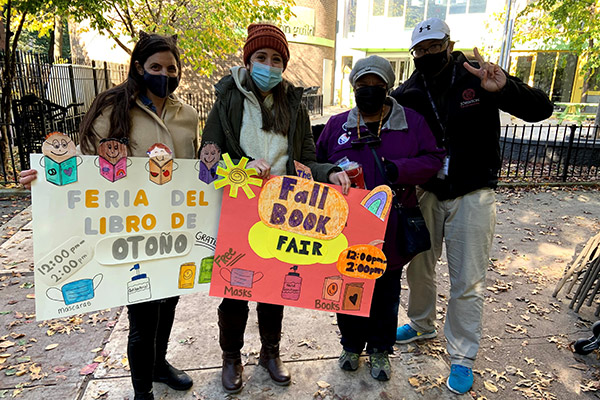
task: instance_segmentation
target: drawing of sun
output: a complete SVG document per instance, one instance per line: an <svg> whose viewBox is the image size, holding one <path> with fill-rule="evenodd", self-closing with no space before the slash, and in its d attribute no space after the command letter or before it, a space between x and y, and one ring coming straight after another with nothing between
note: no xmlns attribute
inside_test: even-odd
<svg viewBox="0 0 600 400"><path fill-rule="evenodd" d="M223 159L226 165L226 170L219 166L217 169L216 174L224 178L214 182L215 189L219 189L227 185L230 185L229 195L230 197L237 198L238 189L241 188L249 199L250 199L256 196L248 185L262 186L262 180L258 178L252 178L251 176L257 175L256 169L252 168L247 169L245 168L249 160L243 156L238 165L233 163L228 153L223 154Z"/></svg>

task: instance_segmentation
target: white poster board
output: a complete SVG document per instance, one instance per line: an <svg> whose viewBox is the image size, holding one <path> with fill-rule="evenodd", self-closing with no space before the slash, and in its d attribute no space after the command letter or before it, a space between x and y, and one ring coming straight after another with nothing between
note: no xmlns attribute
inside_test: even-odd
<svg viewBox="0 0 600 400"><path fill-rule="evenodd" d="M72 162L67 170L70 176L76 172L76 182L60 185L47 181L43 154L31 154L31 166L38 170L38 176L32 185L35 294L37 319L42 320L207 290L211 277L221 203L222 192L199 179L199 165L197 160L174 159L170 180L160 184L150 181L149 158L129 158L124 177L113 182L100 174L99 156L77 156L76 170L71 172Z"/></svg>

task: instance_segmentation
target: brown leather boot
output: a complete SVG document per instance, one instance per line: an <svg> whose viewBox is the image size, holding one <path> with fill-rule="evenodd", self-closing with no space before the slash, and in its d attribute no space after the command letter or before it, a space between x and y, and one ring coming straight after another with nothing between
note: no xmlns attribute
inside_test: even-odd
<svg viewBox="0 0 600 400"><path fill-rule="evenodd" d="M279 350L283 313L283 306L260 303L257 306L257 311L262 348L260 353L259 364L267 369L272 380L278 385L284 386L290 384L291 380L291 376L288 370L283 363L280 357Z"/></svg>
<svg viewBox="0 0 600 400"><path fill-rule="evenodd" d="M278 346L276 350L265 350L264 346L262 347L260 356L259 361L259 365L263 366L268 372L271 378L277 385L284 386L289 385L291 381L291 376L288 370L283 363L279 355L279 350Z"/></svg>
<svg viewBox="0 0 600 400"><path fill-rule="evenodd" d="M242 379L242 374L243 368L240 357L236 358L228 358L224 355L223 359L222 376L222 384L225 392L233 394L240 392L242 389L243 380Z"/></svg>

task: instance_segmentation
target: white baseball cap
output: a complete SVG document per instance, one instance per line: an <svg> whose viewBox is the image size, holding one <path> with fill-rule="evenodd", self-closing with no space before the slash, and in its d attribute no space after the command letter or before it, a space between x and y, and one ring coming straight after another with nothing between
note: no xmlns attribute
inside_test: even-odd
<svg viewBox="0 0 600 400"><path fill-rule="evenodd" d="M418 44L423 41L433 39L443 39L447 36L449 37L450 33L450 29L446 23L442 20L437 18L432 18L423 21L416 25L412 33L412 37L411 38L412 42L410 48L412 49Z"/></svg>

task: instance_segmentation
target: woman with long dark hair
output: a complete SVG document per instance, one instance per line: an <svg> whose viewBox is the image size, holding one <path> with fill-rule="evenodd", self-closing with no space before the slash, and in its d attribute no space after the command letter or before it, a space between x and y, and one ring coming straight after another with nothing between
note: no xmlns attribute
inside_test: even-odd
<svg viewBox="0 0 600 400"><path fill-rule="evenodd" d="M145 157L148 149L155 143L162 143L171 149L174 158L195 158L197 152L198 132L198 113L191 107L183 103L173 93L181 79L181 64L179 51L176 45L176 36L168 37L140 32L140 38L133 50L127 78L124 82L98 95L80 125L80 147L83 154L96 155L100 141L108 139L115 139L128 143L128 154L135 157ZM194 382L186 373L173 367L166 359L169 338L179 297L163 299L128 305L129 329L127 350L133 386L136 400L153 400L152 382L162 382L176 390L188 390ZM20 181L26 188L36 176L36 170L22 171Z"/></svg>
<svg viewBox="0 0 600 400"><path fill-rule="evenodd" d="M315 146L306 109L301 103L303 89L294 86L282 77L282 72L286 69L290 55L285 34L276 26L268 24L253 24L248 27L248 35L243 51L244 66L233 67L230 74L215 85L217 100L210 113L202 137L202 146L217 146L222 153L228 153L232 159L249 158L248 168L255 168L260 178L267 178L271 175L296 175L295 160L310 168L313 178L318 181L339 184L346 194L351 183L346 174L333 164L316 162ZM242 372L241 353L249 310L247 301L225 298L218 307L219 329L219 340L223 353L222 385L227 393L238 393L242 388ZM267 369L272 380L279 385L288 385L291 381L290 373L280 359L279 352L284 306L258 302L257 311L261 344L259 364Z"/></svg>

